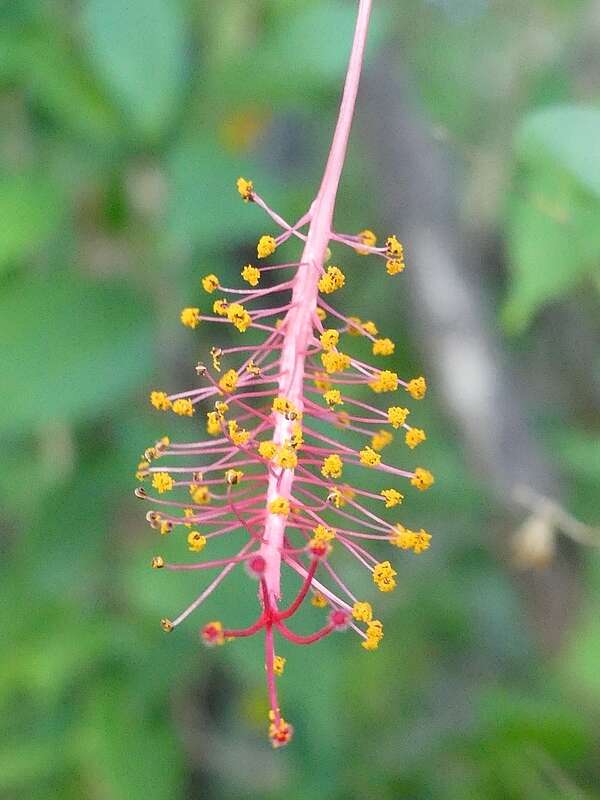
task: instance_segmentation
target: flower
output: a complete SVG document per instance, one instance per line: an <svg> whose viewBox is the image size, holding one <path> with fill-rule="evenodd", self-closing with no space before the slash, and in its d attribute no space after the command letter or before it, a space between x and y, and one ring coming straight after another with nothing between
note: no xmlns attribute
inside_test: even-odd
<svg viewBox="0 0 600 800"><path fill-rule="evenodd" d="M402 380L397 373L359 361L361 338L368 338L374 356L391 356L396 348L392 340L378 335L377 324L333 310L324 297L352 283L353 275L330 263L332 247L348 247L359 254L383 260L390 275L404 270L404 247L393 234L378 248L375 234L366 228L357 235L333 233L333 212L359 78L370 7L369 0L359 0L357 30L346 82L344 104L317 199L300 219L290 224L270 208L250 180L240 177L236 184L241 199L263 209L281 232L259 237L257 258L268 258L289 240L302 242L305 250L294 259L260 268L247 264L241 268L242 287L226 288L212 272L200 279L208 295L218 290L224 296L208 300L206 310L193 306L182 309L180 322L193 329L202 321L202 331L232 326L242 334L252 328L243 345L218 342L209 347L209 366L198 362L196 386L180 393L152 390L149 401L156 410L190 418L201 408L202 426L189 421L190 443L161 438L137 462L136 478L146 484L136 490L136 495L157 505L146 515L151 528L169 536L171 548L181 539L182 563L154 555L151 568L165 572L216 570L190 605L172 618L162 617L160 626L169 633L202 608L203 602L235 571L259 585L255 620L245 628L227 627L221 620L201 621L199 634L209 648L255 635L264 636L266 675L270 708L266 734L274 747L279 748L292 740L293 727L280 712L276 680L284 674L286 657L274 649L276 643L307 645L347 629L367 652L377 650L385 634L369 600L357 600L338 573L337 551L356 559L362 574L362 590L389 593L395 588L397 572L391 560L379 560L378 550L392 546L418 554L429 549L431 537L425 530L412 531L384 516L405 498L396 487L366 491L356 476L366 468L390 482L404 482L422 492L435 482L430 471L420 466L413 471L395 465L392 429L404 428L406 442L411 449L425 439L423 430L406 424L409 409L396 404L381 408L378 395L404 389L411 399L422 399L427 389L424 377ZM312 633L295 632L294 615L308 601L323 617ZM257 289L263 270L292 270L290 276ZM296 575L296 594L282 599L281 576L283 569ZM206 561L202 557L213 537L219 537L219 557ZM355 484L332 485L346 472ZM363 391L370 388L377 397L367 402ZM349 353L338 348L350 343ZM385 464L380 452L387 447Z"/></svg>

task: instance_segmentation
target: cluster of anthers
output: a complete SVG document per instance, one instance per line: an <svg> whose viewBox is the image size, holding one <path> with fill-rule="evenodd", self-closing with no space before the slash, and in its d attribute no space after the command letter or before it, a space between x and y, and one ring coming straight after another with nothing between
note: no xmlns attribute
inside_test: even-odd
<svg viewBox="0 0 600 800"><path fill-rule="evenodd" d="M212 314L192 306L181 311L181 324L192 329L209 322L229 324L242 335L258 330L262 342L211 348L212 364L195 366L201 386L175 395L158 389L150 394L151 405L159 411L204 418L208 440L177 444L164 437L146 451L136 474L152 488L137 488L137 497L151 499L155 508L146 515L151 526L165 536L183 528L191 554L203 552L217 536L239 541L230 557L187 563L171 563L156 555L151 564L157 570L219 570L197 598L174 619L162 619L163 630L172 631L194 612L240 563L258 583L259 615L249 628L228 628L219 620L206 621L200 629L201 640L210 647L262 632L264 636L269 710L269 737L274 747L285 745L292 737L293 727L283 719L277 699L276 677L283 674L286 659L275 651L275 633L284 642L307 646L341 630L351 629L366 652L378 649L384 630L369 601L357 598L333 565L337 548L354 557L380 592L393 591L397 574L390 559L375 557L366 546L372 543L418 554L428 549L431 537L424 529L414 531L386 517L404 501L401 482L422 491L435 482L430 471L419 466L413 472L391 465L385 455L397 432L412 450L426 439L423 429L409 425L409 409L400 401L375 405L369 396L386 397L400 391L407 398L422 400L427 388L423 376L404 381L394 371L367 363L345 352L354 336L368 340L374 357L384 359L394 354L394 341L379 334L376 323L342 315L324 299L344 287L346 279L341 267L331 264L330 244L349 247L360 255L372 255L382 260L389 276L404 271L403 246L393 234L380 246L370 229L351 236L332 232L332 216L356 91L370 2L362 0L343 103L324 179L315 201L303 217L291 226L265 203L250 181L239 177L237 188L243 200L261 207L282 231L277 237L266 233L257 243L258 263L271 256L292 236L304 243L300 260L265 266L245 265L240 273L248 288L226 288L215 273L201 278L202 289L211 296ZM308 597L315 608L328 611L321 627L305 636L287 626ZM297 593L287 605L282 604L280 581L282 565L300 577ZM386 480L373 492L369 470L379 473ZM271 275L287 276L274 283Z"/></svg>

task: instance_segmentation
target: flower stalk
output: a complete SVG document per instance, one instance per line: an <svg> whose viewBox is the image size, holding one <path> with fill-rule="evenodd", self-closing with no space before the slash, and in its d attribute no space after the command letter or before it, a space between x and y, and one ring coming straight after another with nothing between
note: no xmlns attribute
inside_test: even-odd
<svg viewBox="0 0 600 800"><path fill-rule="evenodd" d="M245 264L240 275L250 288L224 287L214 273L201 280L204 292L224 294L212 303L212 315L192 306L181 311L181 323L192 330L207 321L232 325L242 336L250 327L265 334L261 344L211 349L212 367L197 364L198 388L174 394L154 390L149 398L156 409L190 417L212 401L214 407L206 412L207 441L174 444L167 436L148 449L138 467L137 479L152 483L153 495L143 486L135 490L138 497L152 500L155 508L146 515L151 526L163 535L186 529L188 551L198 555L217 538L242 539L242 545L231 556L188 563L167 563L161 555L153 558L152 567L169 571L220 570L202 593L174 619L162 619L163 628L170 632L190 616L239 564L258 584L259 611L255 622L245 628L225 628L220 621L209 621L200 628L201 639L208 647L263 633L269 706L269 738L275 748L290 741L294 729L281 715L276 684L287 660L275 652L276 639L295 645L310 645L340 630L352 629L367 652L378 648L384 632L369 602L358 600L334 567L331 556L335 544L354 557L382 593L395 589L397 573L389 560L380 561L365 545L382 544L418 554L428 549L431 536L425 530L413 531L387 518L387 510L400 505L405 497L395 486L375 492L358 480L352 485L340 482L346 469L374 470L425 491L434 481L426 468L402 469L383 459L382 452L395 438L390 429L404 431L405 444L412 450L426 439L424 431L407 424L408 409L396 404L383 409L364 399L364 391L380 395L404 389L414 400L423 399L427 386L422 376L405 382L395 373L345 354L340 345L354 337L366 338L377 358L394 354L393 340L379 337L376 323L342 315L323 298L343 288L347 280L340 266L329 265L331 244L383 259L389 276L404 271L403 246L393 234L380 247L372 230L343 235L333 231L333 216L355 106L371 9L371 0L360 0L353 42L339 114L321 185L308 211L293 225L269 207L250 181L240 177L236 185L243 200L261 208L280 229L279 235L264 234L256 245L259 264L293 237L304 245L299 260L261 266ZM299 635L287 624L309 599L317 609L329 608L327 619L311 634ZM296 595L282 605L281 568L288 568L301 578ZM282 270L293 276L263 288L266 274ZM346 435L363 440L358 449ZM266 298L272 305L260 308Z"/></svg>

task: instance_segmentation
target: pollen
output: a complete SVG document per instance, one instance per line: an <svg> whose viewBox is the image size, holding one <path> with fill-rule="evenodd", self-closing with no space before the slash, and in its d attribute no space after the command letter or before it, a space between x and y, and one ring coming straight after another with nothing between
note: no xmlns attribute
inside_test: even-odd
<svg viewBox="0 0 600 800"><path fill-rule="evenodd" d="M268 235L261 236L257 245L257 252L258 258L263 258L267 257L271 255L275 252L276 248L276 241L272 236Z"/></svg>
<svg viewBox="0 0 600 800"><path fill-rule="evenodd" d="M212 358L213 367L216 371L220 372L221 368L222 349L217 347L211 347L210 353Z"/></svg>
<svg viewBox="0 0 600 800"><path fill-rule="evenodd" d="M392 276L403 272L405 268L405 264L403 259L399 259L390 259L387 261L386 268L387 273Z"/></svg>
<svg viewBox="0 0 600 800"><path fill-rule="evenodd" d="M416 468L414 476L410 480L411 484L421 491L425 491L432 486L434 482L434 477L430 471L426 469L418 467Z"/></svg>
<svg viewBox="0 0 600 800"><path fill-rule="evenodd" d="M349 356L340 352L326 352L321 354L321 361L327 373L332 374L342 372L350 366L351 360Z"/></svg>
<svg viewBox="0 0 600 800"><path fill-rule="evenodd" d="M327 315L325 311L322 308L318 307L317 308L315 312L319 320L322 322L326 319Z"/></svg>
<svg viewBox="0 0 600 800"><path fill-rule="evenodd" d="M222 433L222 429L219 416L215 410L211 412L207 412L207 426L206 424L207 433L212 436L216 436Z"/></svg>
<svg viewBox="0 0 600 800"><path fill-rule="evenodd" d="M421 376L413 379L409 381L406 387L406 390L414 400L420 400L425 397L427 386L425 378Z"/></svg>
<svg viewBox="0 0 600 800"><path fill-rule="evenodd" d="M328 604L328 600L323 594L319 592L315 592L311 598L311 604L315 607L320 608L325 608Z"/></svg>
<svg viewBox="0 0 600 800"><path fill-rule="evenodd" d="M283 656L275 655L273 659L273 669L274 673L278 676L283 676L286 663L286 660Z"/></svg>
<svg viewBox="0 0 600 800"><path fill-rule="evenodd" d="M294 450L291 446L282 446L277 451L275 458L275 463L283 469L293 469L297 466L298 458Z"/></svg>
<svg viewBox="0 0 600 800"><path fill-rule="evenodd" d="M374 583L381 592L388 592L393 591L396 586L395 576L398 574L391 565L389 561L384 561L375 565L372 576Z"/></svg>
<svg viewBox="0 0 600 800"><path fill-rule="evenodd" d="M369 251L365 247L374 247L377 242L377 237L373 231L369 229L365 229L360 232L359 235L361 242L364 247L357 247L355 249L356 252L361 255L368 255Z"/></svg>
<svg viewBox="0 0 600 800"><path fill-rule="evenodd" d="M320 338L320 342L323 348L323 350L327 352L331 350L336 347L339 341L339 332L335 329L327 329L321 334Z"/></svg>
<svg viewBox="0 0 600 800"><path fill-rule="evenodd" d="M374 380L369 383L370 388L375 392L379 393L397 390L399 380L397 373L387 370L382 370Z"/></svg>
<svg viewBox="0 0 600 800"><path fill-rule="evenodd" d="M228 394L233 392L237 388L238 378L237 372L233 369L229 369L221 378L218 383L219 387L224 393Z"/></svg>
<svg viewBox="0 0 600 800"><path fill-rule="evenodd" d="M174 626L173 622L167 618L162 618L160 622L162 629L166 632L170 632L173 630Z"/></svg>
<svg viewBox="0 0 600 800"><path fill-rule="evenodd" d="M154 556L151 561L151 567L154 569L160 569L164 568L165 564L164 558L161 556Z"/></svg>
<svg viewBox="0 0 600 800"><path fill-rule="evenodd" d="M395 345L393 341L388 338L380 338L382 339L377 339L373 342L372 351L374 355L380 355L385 356L393 354L395 349Z"/></svg>
<svg viewBox="0 0 600 800"><path fill-rule="evenodd" d="M371 442L371 446L374 450L379 451L383 450L387 446L393 441L393 434L388 431L382 429L373 435Z"/></svg>
<svg viewBox="0 0 600 800"><path fill-rule="evenodd" d="M328 391L331 387L331 381L326 373L317 372L313 382L316 388L322 391Z"/></svg>
<svg viewBox="0 0 600 800"><path fill-rule="evenodd" d="M194 531L190 531L187 537L188 549L193 552L201 552L206 545L207 541L206 537L197 531L193 530Z"/></svg>
<svg viewBox="0 0 600 800"><path fill-rule="evenodd" d="M405 441L409 448L413 449L426 440L426 435L424 430L416 428L410 428L405 435Z"/></svg>
<svg viewBox="0 0 600 800"><path fill-rule="evenodd" d="M239 484L243 477L244 473L242 470L227 469L224 474L225 480L228 485L235 485Z"/></svg>
<svg viewBox="0 0 600 800"><path fill-rule="evenodd" d="M385 499L385 507L390 508L394 507L402 503L404 497L401 493L394 489L385 489L380 492L381 496Z"/></svg>
<svg viewBox="0 0 600 800"><path fill-rule="evenodd" d="M180 416L191 416L194 414L194 410L193 405L190 399L185 398L181 398L174 401L172 405L172 409L174 413Z"/></svg>
<svg viewBox="0 0 600 800"><path fill-rule="evenodd" d="M324 477L335 478L341 477L343 468L343 463L341 458L337 455L333 454L326 457L323 462L321 469L321 473Z"/></svg>
<svg viewBox="0 0 600 800"><path fill-rule="evenodd" d="M370 603L363 601L356 601L353 606L352 611L352 616L355 620L367 623L369 623L372 619L373 612Z"/></svg>
<svg viewBox="0 0 600 800"><path fill-rule="evenodd" d="M335 538L336 534L335 530L320 524L313 528L313 537L315 541L321 541L328 542Z"/></svg>
<svg viewBox="0 0 600 800"><path fill-rule="evenodd" d="M338 266L328 266L325 274L319 279L318 286L319 291L325 294L330 294L343 287L345 283L345 275Z"/></svg>
<svg viewBox="0 0 600 800"><path fill-rule="evenodd" d="M258 285L260 278L260 270L253 266L248 264L244 266L241 272L241 276L243 280L247 282L250 286L254 287Z"/></svg>
<svg viewBox="0 0 600 800"><path fill-rule="evenodd" d="M194 329L199 325L200 321L200 308L195 308L187 307L182 310L180 316L181 323L185 326Z"/></svg>
<svg viewBox="0 0 600 800"><path fill-rule="evenodd" d="M158 472L153 475L152 486L161 494L172 490L175 482L168 472Z"/></svg>
<svg viewBox="0 0 600 800"><path fill-rule="evenodd" d="M258 449L259 454L264 458L269 460L273 458L277 450L277 447L273 441L268 440L260 442Z"/></svg>
<svg viewBox="0 0 600 800"><path fill-rule="evenodd" d="M236 328L239 332L245 332L250 326L252 321L250 315L242 305L237 303L230 303L227 309L227 318Z"/></svg>
<svg viewBox="0 0 600 800"><path fill-rule="evenodd" d="M236 186L239 193L244 202L250 202L253 198L253 183L251 180L247 180L242 177L239 177L236 182Z"/></svg>
<svg viewBox="0 0 600 800"><path fill-rule="evenodd" d="M364 465L370 467L376 466L380 463L381 459L380 454L370 447L367 447L359 452L360 462Z"/></svg>
<svg viewBox="0 0 600 800"><path fill-rule="evenodd" d="M342 398L340 391L336 389L331 389L333 390L326 391L323 396L326 402L329 407L333 407L336 405L344 404Z"/></svg>
<svg viewBox="0 0 600 800"><path fill-rule="evenodd" d="M221 316L227 316L227 312L229 304L225 299L219 299L213 302L213 311L216 315Z"/></svg>
<svg viewBox="0 0 600 800"><path fill-rule="evenodd" d="M387 412L388 416L388 420L392 427L396 429L404 425L406 419L409 413L408 409L400 407L389 407Z"/></svg>
<svg viewBox="0 0 600 800"><path fill-rule="evenodd" d="M273 748L279 748L289 743L293 735L293 727L289 724L281 717L278 724L271 722L269 728L268 735Z"/></svg>
<svg viewBox="0 0 600 800"><path fill-rule="evenodd" d="M171 401L168 397L166 393L162 391L152 391L150 395L150 401L153 407L158 410L165 411L170 409L172 405Z"/></svg>
<svg viewBox="0 0 600 800"><path fill-rule="evenodd" d="M277 497L270 501L268 507L270 512L278 515L287 516L290 512L290 505L288 500L281 497Z"/></svg>
<svg viewBox="0 0 600 800"><path fill-rule="evenodd" d="M214 274L209 274L201 279L201 283L204 290L209 294L214 292L218 288L219 284L219 278Z"/></svg>
<svg viewBox="0 0 600 800"><path fill-rule="evenodd" d="M291 446L295 449L299 449L303 446L304 442L302 427L300 423L295 422L292 427Z"/></svg>
<svg viewBox="0 0 600 800"><path fill-rule="evenodd" d="M419 554L429 549L432 536L423 529L417 532L410 530L399 524L394 527L395 532L390 538L390 542L395 546L404 550L412 550L415 554Z"/></svg>
<svg viewBox="0 0 600 800"><path fill-rule="evenodd" d="M392 258L403 259L403 246L394 234L387 238L386 243L386 255Z"/></svg>
<svg viewBox="0 0 600 800"><path fill-rule="evenodd" d="M198 505L205 505L210 503L210 492L207 486L194 483L192 483L189 488L189 493L193 502Z"/></svg>
<svg viewBox="0 0 600 800"><path fill-rule="evenodd" d="M376 336L379 332L377 327L373 321L367 321L362 324L362 330L370 335Z"/></svg>

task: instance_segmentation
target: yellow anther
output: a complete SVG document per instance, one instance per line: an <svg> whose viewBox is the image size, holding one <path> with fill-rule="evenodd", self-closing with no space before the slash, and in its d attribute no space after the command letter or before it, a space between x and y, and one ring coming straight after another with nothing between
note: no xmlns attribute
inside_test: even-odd
<svg viewBox="0 0 600 800"><path fill-rule="evenodd" d="M372 347L372 351L374 355L380 355L385 356L393 354L395 349L395 345L393 341L388 338L382 338L374 340Z"/></svg>
<svg viewBox="0 0 600 800"><path fill-rule="evenodd" d="M387 261L386 268L387 273L392 276L401 273L405 268L405 263L403 259L394 258L396 259L390 259Z"/></svg>
<svg viewBox="0 0 600 800"><path fill-rule="evenodd" d="M209 274L201 279L201 283L204 290L208 293L212 293L218 288L219 284L219 278L214 274Z"/></svg>
<svg viewBox="0 0 600 800"><path fill-rule="evenodd" d="M168 397L166 393L162 391L152 391L150 395L150 401L153 407L159 410L165 411L170 409L172 404Z"/></svg>
<svg viewBox="0 0 600 800"><path fill-rule="evenodd" d="M256 365L252 359L248 363L245 368L247 373L256 377L261 375L262 371L260 367Z"/></svg>
<svg viewBox="0 0 600 800"><path fill-rule="evenodd" d="M195 511L191 508L184 508L184 520L192 520L195 516ZM188 522L183 522L184 526L190 528L192 527L192 521L186 521Z"/></svg>
<svg viewBox="0 0 600 800"><path fill-rule="evenodd" d="M360 336L363 332L362 327L362 323L359 317L348 317L347 333L352 336Z"/></svg>
<svg viewBox="0 0 600 800"><path fill-rule="evenodd" d="M379 643L380 640L371 637L367 637L366 639L361 642L361 646L368 651L373 651L378 649Z"/></svg>
<svg viewBox="0 0 600 800"><path fill-rule="evenodd" d="M257 245L257 252L258 258L263 258L267 257L271 255L275 252L276 248L276 241L272 236L268 235L261 236Z"/></svg>
<svg viewBox="0 0 600 800"><path fill-rule="evenodd" d="M340 391L336 389L331 389L333 390L326 391L323 396L326 402L329 407L334 407L335 405L339 405L343 404L342 397Z"/></svg>
<svg viewBox="0 0 600 800"><path fill-rule="evenodd" d="M389 407L387 412L388 416L388 420L391 425L396 429L404 425L406 419L410 411L406 408L398 407Z"/></svg>
<svg viewBox="0 0 600 800"><path fill-rule="evenodd" d="M227 309L227 319L241 332L245 332L251 325L252 320L250 315L243 305L236 303L230 303Z"/></svg>
<svg viewBox="0 0 600 800"><path fill-rule="evenodd" d="M331 381L326 373L320 373L320 372L315 375L314 381L313 381L316 388L322 391L330 390L331 386Z"/></svg>
<svg viewBox="0 0 600 800"><path fill-rule="evenodd" d="M387 370L382 370L374 380L369 383L370 388L376 393L380 393L390 391L394 391L397 389L399 380L397 373Z"/></svg>
<svg viewBox="0 0 600 800"><path fill-rule="evenodd" d="M225 471L224 475L226 483L231 486L239 484L243 477L244 473L242 470L229 469Z"/></svg>
<svg viewBox="0 0 600 800"><path fill-rule="evenodd" d="M193 502L198 505L205 505L210 503L210 492L208 487L203 485L192 483L189 488L189 493Z"/></svg>
<svg viewBox="0 0 600 800"><path fill-rule="evenodd" d="M174 626L173 622L167 618L162 618L160 622L162 629L166 632L170 632L173 630Z"/></svg>
<svg viewBox="0 0 600 800"><path fill-rule="evenodd" d="M158 472L153 474L152 486L161 494L172 490L175 482L173 478L166 472Z"/></svg>
<svg viewBox="0 0 600 800"><path fill-rule="evenodd" d="M340 352L323 352L321 355L321 361L327 373L332 374L342 372L350 366L351 360L349 356Z"/></svg>
<svg viewBox="0 0 600 800"><path fill-rule="evenodd" d="M427 437L424 430L416 428L410 428L405 435L405 441L409 448L413 449L421 443L425 441Z"/></svg>
<svg viewBox="0 0 600 800"><path fill-rule="evenodd" d="M403 259L403 246L394 234L387 238L386 243L386 255L391 258Z"/></svg>
<svg viewBox="0 0 600 800"><path fill-rule="evenodd" d="M381 462L381 458L380 454L370 447L367 447L359 452L360 461L363 465L371 467L377 466Z"/></svg>
<svg viewBox="0 0 600 800"><path fill-rule="evenodd" d="M161 535L167 535L172 532L173 527L173 523L169 521L161 521L159 525L159 531Z"/></svg>
<svg viewBox="0 0 600 800"><path fill-rule="evenodd" d="M421 491L424 491L431 487L434 482L434 477L430 471L426 469L417 467L414 475L411 479L411 484Z"/></svg>
<svg viewBox="0 0 600 800"><path fill-rule="evenodd" d="M211 412L207 412L207 426L206 424L207 433L212 436L216 436L222 433L222 429L219 416L217 412L213 411Z"/></svg>
<svg viewBox="0 0 600 800"><path fill-rule="evenodd" d="M283 675L285 667L286 660L283 656L275 655L273 659L273 670L276 675L279 676Z"/></svg>
<svg viewBox="0 0 600 800"><path fill-rule="evenodd" d="M381 496L385 499L385 508L391 508L402 503L404 497L401 493L394 489L385 489L380 492Z"/></svg>
<svg viewBox="0 0 600 800"><path fill-rule="evenodd" d="M278 448L272 440L261 441L258 447L258 451L261 456L266 459L272 459L275 454Z"/></svg>
<svg viewBox="0 0 600 800"><path fill-rule="evenodd" d="M229 369L221 378L218 383L219 387L224 393L228 394L234 392L237 386L238 381L238 377L237 372L233 369Z"/></svg>
<svg viewBox="0 0 600 800"><path fill-rule="evenodd" d="M268 503L268 508L271 513L279 515L286 516L290 513L290 505L288 500L282 497L277 497L272 500Z"/></svg>
<svg viewBox="0 0 600 800"><path fill-rule="evenodd" d="M335 530L320 524L313 528L314 541L321 541L328 542L335 538L336 534Z"/></svg>
<svg viewBox="0 0 600 800"><path fill-rule="evenodd" d="M423 399L426 393L427 386L425 378L421 376L422 377L415 378L407 383L406 390L412 398L418 400Z"/></svg>
<svg viewBox="0 0 600 800"><path fill-rule="evenodd" d="M341 410L336 413L336 422L338 426L347 427L350 423L350 416L347 411Z"/></svg>
<svg viewBox="0 0 600 800"><path fill-rule="evenodd" d="M192 416L194 413L194 408L192 403L190 399L185 398L181 398L174 401L172 405L172 409L175 414L182 416Z"/></svg>
<svg viewBox="0 0 600 800"><path fill-rule="evenodd" d="M247 180L242 177L239 177L236 182L236 186L238 191L244 202L252 201L253 189L253 183L251 180Z"/></svg>
<svg viewBox="0 0 600 800"><path fill-rule="evenodd" d="M392 592L396 585L396 582L394 578L397 574L391 565L389 561L384 561L376 564L373 570L372 578L378 589L383 592Z"/></svg>
<svg viewBox="0 0 600 800"><path fill-rule="evenodd" d="M365 229L358 234L362 243L365 247L362 247L356 247L355 250L358 254L363 255L368 255L369 252L370 251L364 248L367 247L374 247L377 241L377 237L374 232L368 229Z"/></svg>
<svg viewBox="0 0 600 800"><path fill-rule="evenodd" d="M253 266L248 264L244 266L241 272L241 278L245 281L250 285L254 287L258 285L260 278L260 270Z"/></svg>
<svg viewBox="0 0 600 800"><path fill-rule="evenodd" d="M326 597L321 593L317 591L312 595L311 600L311 604L315 607L319 608L323 608L328 605L328 601Z"/></svg>
<svg viewBox="0 0 600 800"><path fill-rule="evenodd" d="M423 529L417 532L410 530L399 524L394 527L394 533L390 538L390 542L395 546L404 550L413 550L414 554L419 554L430 548L431 535Z"/></svg>
<svg viewBox="0 0 600 800"><path fill-rule="evenodd" d="M393 440L393 434L388 431L382 429L373 435L371 442L371 446L375 451L380 451L390 444Z"/></svg>
<svg viewBox="0 0 600 800"><path fill-rule="evenodd" d="M201 552L206 545L207 541L206 537L196 530L191 530L187 537L188 549L193 552Z"/></svg>
<svg viewBox="0 0 600 800"><path fill-rule="evenodd" d="M164 558L161 556L154 556L151 561L151 567L154 569L159 569L164 568L165 564Z"/></svg>
<svg viewBox="0 0 600 800"><path fill-rule="evenodd" d="M199 325L200 321L200 309L198 308L187 307L182 310L180 316L181 323L185 326L194 329Z"/></svg>
<svg viewBox="0 0 600 800"><path fill-rule="evenodd" d="M324 477L337 478L341 477L343 468L343 464L342 459L337 455L333 454L326 457L323 462L321 469L321 473Z"/></svg>
<svg viewBox="0 0 600 800"><path fill-rule="evenodd" d="M220 372L221 368L222 349L217 347L212 346L210 350L210 354L212 358L213 367L216 371Z"/></svg>
<svg viewBox="0 0 600 800"><path fill-rule="evenodd" d="M322 308L318 307L317 306L316 312L315 312L319 320L322 322L326 319L326 313Z"/></svg>
<svg viewBox="0 0 600 800"><path fill-rule="evenodd" d="M292 447L284 445L278 448L275 457L275 463L283 469L293 469L297 466L298 460L296 453Z"/></svg>
<svg viewBox="0 0 600 800"><path fill-rule="evenodd" d="M374 322L370 321L365 321L362 325L363 330L368 334L375 336L379 333L378 329Z"/></svg>
<svg viewBox="0 0 600 800"><path fill-rule="evenodd" d="M213 311L216 315L221 316L227 316L227 312L229 304L225 299L219 299L213 302Z"/></svg>
<svg viewBox="0 0 600 800"><path fill-rule="evenodd" d="M338 266L328 266L325 274L319 279L318 286L319 291L325 294L330 294L343 287L345 283L345 275Z"/></svg>
<svg viewBox="0 0 600 800"><path fill-rule="evenodd" d="M370 603L361 601L356 601L353 606L352 611L352 615L355 620L367 623L369 623L372 619L373 612Z"/></svg>
<svg viewBox="0 0 600 800"><path fill-rule="evenodd" d="M339 341L339 332L335 329L327 329L321 334L320 338L320 342L324 351L329 351L336 347Z"/></svg>

